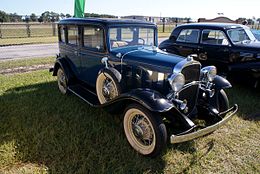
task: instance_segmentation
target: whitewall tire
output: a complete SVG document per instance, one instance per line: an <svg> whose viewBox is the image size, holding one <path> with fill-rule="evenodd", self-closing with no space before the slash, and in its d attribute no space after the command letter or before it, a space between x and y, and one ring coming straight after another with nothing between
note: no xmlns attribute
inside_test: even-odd
<svg viewBox="0 0 260 174"><path fill-rule="evenodd" d="M68 92L67 87L68 89L67 83L68 85L67 81L68 82L66 75L63 69L61 68L59 68L57 72L57 77L58 87L61 93L63 94L67 94Z"/></svg>
<svg viewBox="0 0 260 174"><path fill-rule="evenodd" d="M123 122L124 130L125 134L130 145L138 152L143 155L148 156L153 156L151 157L158 155L163 149L166 144L167 138L167 133L166 128L160 116L159 115L155 115L151 112L145 108L140 105L136 104L133 104L126 108L126 109L124 113L124 118Z"/></svg>
<svg viewBox="0 0 260 174"><path fill-rule="evenodd" d="M115 98L121 94L121 90L120 85L113 73L108 70L100 73L97 78L96 85L96 92L100 103L103 104Z"/></svg>

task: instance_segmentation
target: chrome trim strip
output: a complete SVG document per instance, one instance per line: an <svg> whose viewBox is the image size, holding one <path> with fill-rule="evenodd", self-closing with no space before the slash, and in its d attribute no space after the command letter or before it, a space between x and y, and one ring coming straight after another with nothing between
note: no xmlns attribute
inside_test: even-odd
<svg viewBox="0 0 260 174"><path fill-rule="evenodd" d="M180 62L176 64L173 70L173 73L181 73L182 69L187 66L195 64L197 64L201 65L198 61L192 60L188 58L185 59Z"/></svg>
<svg viewBox="0 0 260 174"><path fill-rule="evenodd" d="M226 114L230 113L230 115L225 117L225 118L220 121L219 122L215 124L205 128L192 133L190 133L182 135L171 135L170 140L170 141L172 144L177 143L179 143L191 140L208 134L214 131L222 126L228 121L232 118L237 111L238 109L238 105L235 104L233 107L228 110L224 112L219 114L220 115Z"/></svg>

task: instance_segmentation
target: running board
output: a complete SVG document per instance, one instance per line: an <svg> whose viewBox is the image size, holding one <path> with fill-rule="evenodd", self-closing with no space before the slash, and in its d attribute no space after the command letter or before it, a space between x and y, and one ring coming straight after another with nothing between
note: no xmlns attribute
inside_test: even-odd
<svg viewBox="0 0 260 174"><path fill-rule="evenodd" d="M98 98L96 94L90 90L86 88L81 85L78 84L78 85L69 86L68 89L71 92L80 98L84 101L88 103L90 105L94 107L98 107L100 104Z"/></svg>

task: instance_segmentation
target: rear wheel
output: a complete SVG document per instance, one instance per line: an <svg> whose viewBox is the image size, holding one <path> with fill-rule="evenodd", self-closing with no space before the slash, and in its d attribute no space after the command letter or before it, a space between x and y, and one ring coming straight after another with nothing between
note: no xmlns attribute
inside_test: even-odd
<svg viewBox="0 0 260 174"><path fill-rule="evenodd" d="M164 146L166 145L167 137L167 133L165 125L162 120L160 116L156 116L151 112L145 108L137 104L133 104L126 108L126 109L124 113L124 122L123 120L125 134L130 145L138 152L143 155L148 156L152 156L152 157L157 155L162 151Z"/></svg>
<svg viewBox="0 0 260 174"><path fill-rule="evenodd" d="M67 94L68 92L67 87L68 89L67 83L68 85L68 81L65 73L63 69L60 67L57 72L57 77L58 87L61 93L63 94Z"/></svg>

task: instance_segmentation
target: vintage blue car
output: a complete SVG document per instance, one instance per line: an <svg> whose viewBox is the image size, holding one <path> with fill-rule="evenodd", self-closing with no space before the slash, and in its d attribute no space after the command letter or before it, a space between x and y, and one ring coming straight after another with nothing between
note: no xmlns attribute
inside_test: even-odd
<svg viewBox="0 0 260 174"><path fill-rule="evenodd" d="M232 85L225 79L217 75L216 68L212 66L205 67L201 69L201 64L193 60L192 56L186 58L164 52L157 48L157 26L151 23L135 20L105 19L88 18L82 19L76 19L72 18L60 21L58 25L59 31L59 47L60 53L57 57L54 67L51 70L54 76L57 76L58 86L62 94L73 93L91 105L98 108L103 108L113 113L118 113L123 115L123 126L126 137L130 145L139 153L146 156L154 156L158 155L166 144L168 139L167 133L171 132L170 139L170 143L181 143L211 133L230 119L238 109L237 104L230 108L227 96L224 90Z"/></svg>

